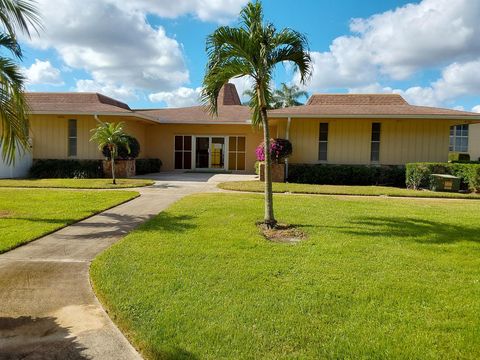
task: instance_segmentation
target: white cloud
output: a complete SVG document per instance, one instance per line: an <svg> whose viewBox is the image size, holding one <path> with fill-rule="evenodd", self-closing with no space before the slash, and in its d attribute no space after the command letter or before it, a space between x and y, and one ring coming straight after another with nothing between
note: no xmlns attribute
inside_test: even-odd
<svg viewBox="0 0 480 360"><path fill-rule="evenodd" d="M93 80L89 79L82 79L76 81L75 91L82 92L97 92L111 97L120 100L125 101L139 99L134 89L124 86L118 86L111 84L99 83Z"/></svg>
<svg viewBox="0 0 480 360"><path fill-rule="evenodd" d="M211 21L221 23L227 22L238 15L241 9L249 0L182 0L170 1L132 0L125 1L119 0L109 0L109 1L132 11L140 11L156 15L161 17L174 18L188 14L192 14L203 21Z"/></svg>
<svg viewBox="0 0 480 360"><path fill-rule="evenodd" d="M309 88L317 90L336 88L365 86L383 79L406 79L417 71L427 68L435 68L456 62L462 63L472 61L480 57L480 23L478 19L480 15L480 2L468 0L424 0L417 4L411 4L364 19L353 19L350 24L351 36L342 36L334 39L327 52L312 52L314 67L313 77Z"/></svg>
<svg viewBox="0 0 480 360"><path fill-rule="evenodd" d="M202 88L200 87L194 89L185 87L181 87L173 91L167 92L162 92L154 93L149 95L149 100L152 102L165 102L168 107L184 107L196 105L200 104L200 95Z"/></svg>
<svg viewBox="0 0 480 360"><path fill-rule="evenodd" d="M61 77L61 71L53 66L49 61L42 61L36 58L35 61L30 67L26 68L22 68L26 78L29 85L63 85L64 83Z"/></svg>
<svg viewBox="0 0 480 360"><path fill-rule="evenodd" d="M146 20L146 13L137 10L131 11L108 0L85 0L80 2L73 0L40 0L39 3L45 28L40 37L34 37L30 42L32 46L44 49L52 48L57 51L67 67L75 69L82 69L90 74L94 83L103 86L151 91L170 91L189 81L189 73L186 68L181 45L174 39L168 37L162 27L152 27Z"/></svg>
<svg viewBox="0 0 480 360"><path fill-rule="evenodd" d="M477 105L472 108L472 112L480 113L480 105Z"/></svg>

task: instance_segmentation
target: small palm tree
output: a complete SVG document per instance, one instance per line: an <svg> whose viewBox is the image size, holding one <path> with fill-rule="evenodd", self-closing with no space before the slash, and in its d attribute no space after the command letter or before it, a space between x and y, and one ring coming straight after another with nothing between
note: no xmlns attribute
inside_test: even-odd
<svg viewBox="0 0 480 360"><path fill-rule="evenodd" d="M130 154L130 150L128 140L128 136L123 129L124 123L113 123L103 122L99 121L99 125L90 131L94 134L91 137L90 141L94 141L98 144L98 148L102 151L104 147L108 147L110 154L111 165L112 179L113 184L116 184L115 171L115 159L117 152L119 146L125 146Z"/></svg>
<svg viewBox="0 0 480 360"><path fill-rule="evenodd" d="M279 31L270 23L264 23L262 6L260 1L245 5L240 14L241 20L239 27L222 26L213 32L207 39L208 62L203 82L202 99L214 116L218 112L218 96L221 89L230 79L249 75L253 80L252 97L249 103L252 110L252 122L254 126L261 126L263 129L265 149L265 211L264 222L267 227L276 227L276 221L274 216L271 171L271 160L269 148L270 138L267 110L272 98L271 80L277 63L291 62L299 73L301 82L305 83L311 72L311 59L308 50L308 43L305 36L291 29L286 28Z"/></svg>
<svg viewBox="0 0 480 360"><path fill-rule="evenodd" d="M29 36L30 36L30 28L36 31L41 27L38 12L34 1L26 0L0 0L0 23L3 29L0 33L0 50L3 49L12 55L13 59L3 55L0 55L0 143L2 150L2 158L8 163L13 163L15 159L16 150L18 146L24 149L28 149L28 138L29 134L28 115L28 107L24 97L24 78L15 60L20 61L22 58L22 52L17 39L17 30Z"/></svg>
<svg viewBox="0 0 480 360"><path fill-rule="evenodd" d="M273 108L283 108L287 107L303 105L304 104L297 100L302 97L308 98L308 92L301 90L297 85L289 86L285 83L281 83L281 88L274 91L273 96Z"/></svg>

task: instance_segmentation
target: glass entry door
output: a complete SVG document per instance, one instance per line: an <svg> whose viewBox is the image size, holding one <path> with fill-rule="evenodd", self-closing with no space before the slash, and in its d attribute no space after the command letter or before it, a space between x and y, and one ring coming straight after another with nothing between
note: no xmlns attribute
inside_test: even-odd
<svg viewBox="0 0 480 360"><path fill-rule="evenodd" d="M224 164L225 142L225 138L221 137L212 137L211 139L210 150L210 168L221 169L225 168Z"/></svg>
<svg viewBox="0 0 480 360"><path fill-rule="evenodd" d="M196 168L201 169L209 168L209 158L210 138L208 137L197 137L196 140Z"/></svg>
<svg viewBox="0 0 480 360"><path fill-rule="evenodd" d="M196 137L195 154L195 168L200 169L225 169L225 137Z"/></svg>

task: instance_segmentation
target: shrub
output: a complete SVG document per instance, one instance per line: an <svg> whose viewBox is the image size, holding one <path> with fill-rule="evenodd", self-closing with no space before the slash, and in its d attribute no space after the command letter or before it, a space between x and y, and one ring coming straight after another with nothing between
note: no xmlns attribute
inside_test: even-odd
<svg viewBox="0 0 480 360"><path fill-rule="evenodd" d="M136 174L139 175L147 174L151 173L160 172L161 167L162 163L160 159L136 159L135 163L136 165Z"/></svg>
<svg viewBox="0 0 480 360"><path fill-rule="evenodd" d="M256 161L254 165L255 170L255 174L258 175L260 175L260 166L262 162L263 161Z"/></svg>
<svg viewBox="0 0 480 360"><path fill-rule="evenodd" d="M451 162L470 162L470 155L466 153L463 153L453 152L448 154L448 161Z"/></svg>
<svg viewBox="0 0 480 360"><path fill-rule="evenodd" d="M137 158L140 152L140 145L137 139L132 136L127 136L130 150L130 152L128 152L128 148L124 145L120 145L118 146L116 159L133 159ZM102 152L105 158L110 159L111 155L108 146L104 146Z"/></svg>
<svg viewBox="0 0 480 360"><path fill-rule="evenodd" d="M32 178L103 178L104 174L101 160L72 160L50 159L35 159L30 169L29 176Z"/></svg>
<svg viewBox="0 0 480 360"><path fill-rule="evenodd" d="M309 164L292 164L289 166L288 179L289 182L297 183L318 184L341 185L384 185L397 186L401 187L405 186L405 168L402 166L377 166L355 165L331 165L317 164L313 165Z"/></svg>
<svg viewBox="0 0 480 360"><path fill-rule="evenodd" d="M272 161L276 163L279 163L292 154L292 145L290 141L285 139L281 139L277 138L278 139L270 139L270 153ZM258 161L265 161L264 146L264 141L256 149L256 155Z"/></svg>
<svg viewBox="0 0 480 360"><path fill-rule="evenodd" d="M480 164L472 163L411 163L406 165L406 183L407 187L415 189L423 187L430 187L431 174L448 174L456 176L461 179L461 189L471 191L480 191Z"/></svg>

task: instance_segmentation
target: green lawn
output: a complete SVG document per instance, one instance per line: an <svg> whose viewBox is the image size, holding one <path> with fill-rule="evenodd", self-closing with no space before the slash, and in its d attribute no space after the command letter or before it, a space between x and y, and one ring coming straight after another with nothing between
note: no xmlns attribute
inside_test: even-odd
<svg viewBox="0 0 480 360"><path fill-rule="evenodd" d="M127 188L148 186L154 184L154 181L146 179L117 179L117 184L113 185L111 179L63 179L56 178L52 179L0 179L0 187L14 187L37 188L66 188L89 189L108 189Z"/></svg>
<svg viewBox="0 0 480 360"><path fill-rule="evenodd" d="M333 185L317 185L289 183L273 183L273 191L277 193L283 193L320 194L348 195L371 196L384 196L407 197L436 198L450 198L473 199L480 199L480 194L471 194L440 192L435 192L427 190L412 190L394 187L376 186L355 186ZM225 190L243 191L252 192L264 192L264 183L259 181L237 181L231 182L220 183L218 187Z"/></svg>
<svg viewBox="0 0 480 360"><path fill-rule="evenodd" d="M255 194L202 194L185 198L138 229L98 257L92 264L91 275L96 292L114 320L148 359L325 359L480 359L480 202L424 199L315 197L275 195L278 220L299 226L309 237L298 245L273 243L263 239L254 223L263 215L263 197Z"/></svg>
<svg viewBox="0 0 480 360"><path fill-rule="evenodd" d="M4 252L60 228L135 197L139 194L131 191L82 191L39 189L0 189L0 253Z"/></svg>

